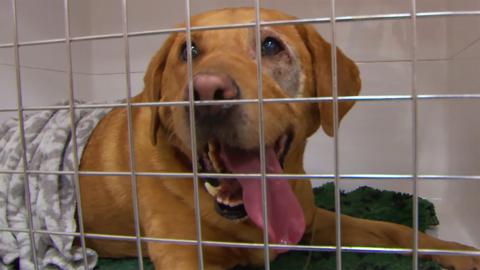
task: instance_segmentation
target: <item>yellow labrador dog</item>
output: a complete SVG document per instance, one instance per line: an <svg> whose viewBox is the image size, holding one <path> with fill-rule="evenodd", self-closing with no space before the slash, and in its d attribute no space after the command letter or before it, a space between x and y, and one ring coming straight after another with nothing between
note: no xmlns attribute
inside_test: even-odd
<svg viewBox="0 0 480 270"><path fill-rule="evenodd" d="M191 172L193 162L198 163L201 172L244 173L260 172L258 104L196 106L197 151L199 160L192 160L191 155L188 106L137 107L133 109L133 138L136 170L140 172ZM310 25L287 25L261 28L262 74L263 98L312 97L331 96L331 66L330 47ZM197 100L257 99L255 36L254 28L194 31L192 35L193 77L194 94ZM203 240L241 242L262 242L261 188L259 179L201 179L199 196ZM307 139L321 126L328 135L333 135L332 103L269 103L264 106L265 158L267 173L304 174L303 157ZM271 243L297 244L301 239L313 240L312 244L335 245L334 213L314 207L311 184L306 180L268 180L268 234ZM195 239L193 179L139 176L137 185L141 235L148 237ZM134 228L130 176L82 176L80 180L85 229L91 233L104 233L120 235L134 235ZM188 100L186 38L184 33L176 33L169 36L161 48L153 57L144 78L145 88L132 102L172 101ZM81 170L96 171L130 171L126 109L115 109L103 118L92 134L81 161ZM402 247L412 247L412 230L403 226L342 216L342 245L351 246ZM197 269L196 246L146 241L144 254L152 260L156 269ZM204 248L205 269L225 270L237 265L258 265L263 263L263 249L234 248L209 246ZM192 26L254 22L254 10L246 8L211 11L191 18ZM355 64L338 49L338 95L345 96L358 95L361 87L359 72ZM134 242L91 240L87 244L102 256L116 257L137 255ZM480 258L456 256L428 256L444 266L462 270L480 269ZM420 247L439 249L473 249L456 243L439 240L420 233ZM271 10L261 10L263 21L293 19L293 17ZM340 102L339 107L340 119L353 107L353 102ZM271 250L272 259L282 251Z"/></svg>

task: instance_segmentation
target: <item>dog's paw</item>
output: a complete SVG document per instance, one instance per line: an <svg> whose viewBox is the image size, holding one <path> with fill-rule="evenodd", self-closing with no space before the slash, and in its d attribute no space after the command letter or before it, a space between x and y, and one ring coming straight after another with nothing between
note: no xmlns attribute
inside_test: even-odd
<svg viewBox="0 0 480 270"><path fill-rule="evenodd" d="M469 255L461 256L451 256L443 255L441 256L432 256L432 259L448 269L463 270L480 270L480 256L467 256ZM458 245L450 249L456 250L478 251L477 249L467 246L462 245Z"/></svg>

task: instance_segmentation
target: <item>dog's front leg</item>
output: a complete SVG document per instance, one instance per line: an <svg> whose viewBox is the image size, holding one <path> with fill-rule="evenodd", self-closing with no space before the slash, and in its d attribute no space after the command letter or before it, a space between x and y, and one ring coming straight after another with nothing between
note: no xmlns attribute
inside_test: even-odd
<svg viewBox="0 0 480 270"><path fill-rule="evenodd" d="M405 248L412 248L413 232L411 228L402 225L384 222L355 218L348 216L342 215L341 220L341 237L343 246L359 246ZM313 241L315 244L328 245L335 245L335 213L317 207L315 220L312 223L311 230L307 232L306 238L307 242L313 234ZM469 270L480 269L480 257L468 256L449 256L427 255L421 255L422 258L431 259L438 262L445 267L453 268L457 270ZM426 249L461 250L477 250L471 247L452 242L445 241L435 238L423 233L419 233L419 248Z"/></svg>
<svg viewBox="0 0 480 270"><path fill-rule="evenodd" d="M198 258L197 249L195 243L171 243L150 241L147 242L147 246L149 257L155 266L155 269L184 270L190 269L194 270L198 268ZM171 223L165 223L165 215L161 216L159 212L158 214L152 214L149 220L143 226L146 236L154 238L156 237L165 239L190 240L195 239L195 227L191 225L195 223L183 223L180 217L174 222L179 222L176 226ZM220 266L209 257L204 246L204 269L209 270L225 270L226 268ZM178 230L174 230L174 227L182 228Z"/></svg>
<svg viewBox="0 0 480 270"><path fill-rule="evenodd" d="M198 258L196 245L190 241L196 239L195 217L194 210L171 193L165 191L161 181L157 181L147 178L140 178L138 191L139 193L139 212L142 235L146 237L177 240L189 240L190 243L178 243L155 241L147 241L148 256L154 264L156 270L161 270L165 269L172 270L194 270L198 268ZM211 251L204 247L204 269L209 270L225 270L225 267L221 267L218 261L212 260L216 257L210 255Z"/></svg>

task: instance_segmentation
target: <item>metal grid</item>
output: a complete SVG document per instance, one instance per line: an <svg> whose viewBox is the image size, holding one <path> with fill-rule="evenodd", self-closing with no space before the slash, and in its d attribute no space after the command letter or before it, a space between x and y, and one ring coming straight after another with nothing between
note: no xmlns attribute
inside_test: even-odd
<svg viewBox="0 0 480 270"><path fill-rule="evenodd" d="M0 44L0 48L14 48L17 90L17 108L0 108L0 112L14 112L18 114L24 165L21 171L0 170L0 174L23 174L26 182L25 187L28 221L28 228L24 229L0 228L0 231L21 232L29 233L33 252L33 259L37 270L34 234L43 234L66 235L80 237L85 267L87 269L85 238L124 240L136 242L139 269L143 269L141 242L154 242L193 245L197 247L198 269L204 269L203 254L203 246L214 246L248 248L260 248L264 250L265 269L269 269L269 248L286 248L291 250L336 252L337 269L341 269L341 255L344 251L359 252L409 254L413 252L412 263L413 269L418 269L418 255L463 255L480 256L479 251L466 251L423 249L418 249L418 180L480 180L480 176L460 175L418 175L418 100L453 99L480 99L480 94L455 94L421 95L417 93L416 73L417 57L417 19L450 16L479 16L480 11L416 12L416 0L411 0L411 13L353 16L335 16L335 0L331 0L330 17L309 19L301 19L264 22L260 21L260 0L255 0L255 22L239 24L195 27L190 25L190 0L185 0L185 28L176 28L134 32L128 32L127 0L122 0L122 33L74 37L70 37L69 0L64 1L65 38L22 42L18 42L18 34L16 0L11 0L11 11L13 18L13 43ZM258 104L259 126L259 144L264 147L263 106L270 103L309 102L317 103L333 101L334 115L334 174L267 174L265 166L265 148L260 146L261 173L255 174L198 173L197 164L193 161L191 173L164 173L140 172L135 169L132 138L132 108L154 106L189 106L189 111L192 149L196 149L195 113L195 106L253 103ZM266 198L267 177L273 180L283 178L310 180L335 180L335 202L336 246L296 245L281 245L268 243L268 233L264 230L264 243L243 243L208 241L202 239L201 230L198 177L225 178L261 178L262 189L264 228L268 227ZM185 32L187 37L187 47L191 46L191 31L240 28L242 27L254 28L256 40L257 81L258 99L252 99L221 101L193 101L192 58L191 51L187 50L188 83L190 99L186 101L137 103L130 102L131 92L129 37ZM23 116L24 112L41 110L69 110L74 147L74 163L78 165L79 160L76 147L74 109L79 108L113 108L122 107L127 108L130 172L124 172L70 171L40 171L28 170L26 163L24 125ZM79 232L71 233L37 230L33 229L29 193L28 176L36 174L74 175L77 201L81 200L78 185L79 175L113 175L130 176L132 189L132 205L134 209L135 236L84 233L81 203L77 207L79 218ZM338 97L336 61L336 23L358 21L399 20L410 19L412 30L412 59L404 60L412 63L411 95L386 95ZM338 135L338 101L410 101L412 114L412 161L413 169L411 174L340 174L339 166ZM264 99L262 95L261 57L260 44L260 28L265 26L308 23L330 23L332 38L332 97ZM351 247L341 246L340 201L340 182L344 179L355 180L374 179L403 180L412 182L414 205L413 210L414 228L412 248L391 248ZM170 177L177 178L191 177L194 185L196 240L143 237L140 235L136 183L136 176ZM124 46L126 93L126 103L113 104L74 105L74 97L71 43L78 41L106 39L122 37ZM19 47L31 45L65 43L69 97L69 105L63 106L24 107L22 101L22 86L20 76ZM192 159L196 160L197 152L192 150Z"/></svg>

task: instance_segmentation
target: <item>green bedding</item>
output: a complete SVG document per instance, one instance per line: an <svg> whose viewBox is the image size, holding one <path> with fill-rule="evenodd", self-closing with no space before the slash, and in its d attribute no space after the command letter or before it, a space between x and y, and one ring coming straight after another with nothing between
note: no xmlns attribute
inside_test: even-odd
<svg viewBox="0 0 480 270"><path fill-rule="evenodd" d="M362 187L350 192L341 192L342 213L352 216L376 220L387 221L412 226L412 196L405 194L388 191L382 191L367 187ZM412 261L410 257L392 254L379 254L351 253L343 252L342 257L343 270L404 270L411 269ZM271 270L292 270L303 269L308 256L308 252L288 252L278 257L271 265ZM419 227L421 231L439 224L433 204L420 198L419 207ZM335 252L318 252L312 254L308 269L325 270L335 270ZM314 189L315 198L317 206L330 210L334 210L334 185L330 183ZM137 269L137 259L100 259L96 269L105 270L124 270ZM426 270L441 270L440 266L433 262L420 260L419 269ZM264 268L237 267L231 270L260 270ZM152 264L145 258L144 263L145 269L153 269Z"/></svg>

